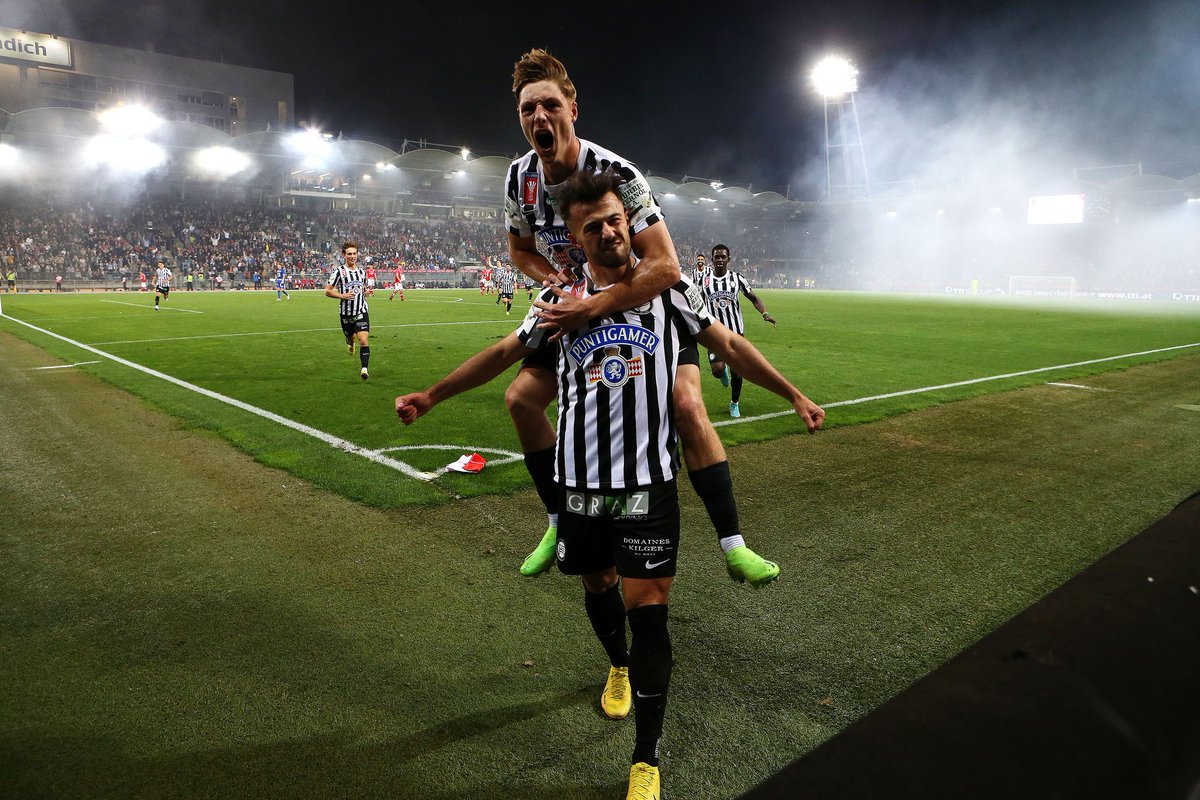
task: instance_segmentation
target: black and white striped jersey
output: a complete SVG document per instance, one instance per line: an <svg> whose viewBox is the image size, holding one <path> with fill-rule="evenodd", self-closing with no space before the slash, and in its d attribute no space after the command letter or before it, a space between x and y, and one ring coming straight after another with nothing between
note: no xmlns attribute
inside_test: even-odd
<svg viewBox="0 0 1200 800"><path fill-rule="evenodd" d="M165 267L161 268L156 268L154 282L156 286L169 286L173 277L171 272L168 268Z"/></svg>
<svg viewBox="0 0 1200 800"><path fill-rule="evenodd" d="M499 290L501 294L513 294L516 280L516 275L514 270L506 268L500 271L499 280Z"/></svg>
<svg viewBox="0 0 1200 800"><path fill-rule="evenodd" d="M738 334L744 334L744 322L740 306L740 295L744 294L749 296L750 290L748 282L738 273L729 269L724 276L718 277L714 274L710 277L704 293L708 309L713 317Z"/></svg>
<svg viewBox="0 0 1200 800"><path fill-rule="evenodd" d="M710 265L703 268L693 268L693 272L692 277L693 283L703 290L705 290L713 274L713 269Z"/></svg>
<svg viewBox="0 0 1200 800"><path fill-rule="evenodd" d="M523 238L533 236L538 250L557 270L571 268L580 276L586 259L583 249L571 236L565 223L555 209L554 196L559 185L546 185L541 159L531 149L527 154L511 163L507 177L504 208L507 229L512 235ZM636 235L661 220L663 216L646 179L634 165L616 154L580 138L580 149L577 170L600 172L610 167L627 181L620 190L621 198L630 215L630 236Z"/></svg>
<svg viewBox="0 0 1200 800"><path fill-rule="evenodd" d="M365 283L365 271L361 268L350 269L342 264L334 268L328 280L328 285L341 293L352 293L352 298L340 300L340 314L344 317L357 316L368 312L367 302L363 290Z"/></svg>
<svg viewBox="0 0 1200 800"><path fill-rule="evenodd" d="M570 489L608 491L644 487L673 480L679 468L677 438L671 402L681 342L708 328L714 322L706 309L701 291L684 275L680 282L643 306L591 321L587 326L569 333L559 341L556 479ZM518 328L518 336L527 347L538 348L554 331L539 330L535 308ZM540 299L555 303L558 297L546 289Z"/></svg>

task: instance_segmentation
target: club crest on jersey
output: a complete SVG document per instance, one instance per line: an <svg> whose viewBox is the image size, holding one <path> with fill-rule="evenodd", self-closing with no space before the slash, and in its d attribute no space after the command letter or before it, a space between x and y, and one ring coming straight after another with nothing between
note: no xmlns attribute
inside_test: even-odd
<svg viewBox="0 0 1200 800"><path fill-rule="evenodd" d="M581 268L587 261L586 253L565 227L557 226L551 226L536 232L536 239L539 251L552 263L561 267Z"/></svg>
<svg viewBox="0 0 1200 800"><path fill-rule="evenodd" d="M636 325L626 324L614 324L603 326L583 333L576 338L567 350L575 363L582 366L597 349L615 347L624 345L637 348L648 354L655 354L662 339L651 330Z"/></svg>
<svg viewBox="0 0 1200 800"><path fill-rule="evenodd" d="M523 177L523 204L527 206L532 206L536 205L539 185L539 175L535 172L525 173Z"/></svg>
<svg viewBox="0 0 1200 800"><path fill-rule="evenodd" d="M600 362L589 366L588 371L589 383L601 382L610 389L621 388L630 378L642 376L644 369L643 361L640 356L628 360L617 354L606 355Z"/></svg>

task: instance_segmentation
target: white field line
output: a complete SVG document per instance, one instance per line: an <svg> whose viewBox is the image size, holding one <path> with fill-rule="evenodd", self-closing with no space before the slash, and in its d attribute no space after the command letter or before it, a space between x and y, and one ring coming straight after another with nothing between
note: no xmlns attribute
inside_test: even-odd
<svg viewBox="0 0 1200 800"><path fill-rule="evenodd" d="M1078 384L1059 382L1047 382L1046 385L1067 388L1073 388L1091 391L1110 392L1114 390L1104 388L1094 387Z"/></svg>
<svg viewBox="0 0 1200 800"><path fill-rule="evenodd" d="M1200 347L1199 342L1089 360L979 378L938 385L905 390L884 394L822 404L824 409L860 404L873 401L940 390L1039 373L1124 359L1134 357L1190 348ZM714 427L738 424L795 414L794 410L778 412L715 422Z"/></svg>
<svg viewBox="0 0 1200 800"><path fill-rule="evenodd" d="M374 462L394 469L410 477L426 481L434 479L437 474L423 472L404 462L393 459L376 451L363 448L348 441L241 401L198 386L60 335L15 318L3 315L14 322L102 357L218 401L264 418L322 441L337 449L363 457Z"/></svg>
<svg viewBox="0 0 1200 800"><path fill-rule="evenodd" d="M149 310L152 306L145 304L133 303L113 300L101 299L100 302L125 305ZM201 314L206 313L201 311L189 309L182 309L170 307L163 305L162 309L184 313L190 313Z"/></svg>
<svg viewBox="0 0 1200 800"><path fill-rule="evenodd" d="M144 339L104 341L93 343L101 346L124 344L207 339L252 336L277 335L297 333L341 331L336 327L328 327L313 329L299 329L217 334L171 337L161 337ZM507 318L503 320L492 320L422 323L407 323L372 325L372 330L387 328L412 328L469 325L503 323L511 325L511 320Z"/></svg>
<svg viewBox="0 0 1200 800"><path fill-rule="evenodd" d="M33 370L50 370L72 368L77 366L99 363L99 361L87 361L83 362L77 362L73 364L54 365L32 368L29 369Z"/></svg>

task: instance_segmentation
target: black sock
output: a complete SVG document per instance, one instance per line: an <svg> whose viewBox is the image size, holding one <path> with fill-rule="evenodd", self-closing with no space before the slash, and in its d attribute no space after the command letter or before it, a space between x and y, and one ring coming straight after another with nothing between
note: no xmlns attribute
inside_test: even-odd
<svg viewBox="0 0 1200 800"><path fill-rule="evenodd" d="M649 605L629 610L627 616L632 636L629 657L629 676L634 695L636 737L632 763L644 762L658 767L658 744L661 737L672 665L672 649L667 623L668 605Z"/></svg>
<svg viewBox="0 0 1200 800"><path fill-rule="evenodd" d="M744 380L741 376L736 373L731 371L731 399L734 404L739 402Z"/></svg>
<svg viewBox="0 0 1200 800"><path fill-rule="evenodd" d="M694 489L704 504L719 539L740 534L740 529L737 505L734 498L728 462L723 461L702 469L688 473Z"/></svg>
<svg viewBox="0 0 1200 800"><path fill-rule="evenodd" d="M618 585L614 584L609 590L601 593L585 592L585 610L598 639L606 652L613 667L628 667L628 652L626 640L626 614L622 597Z"/></svg>
<svg viewBox="0 0 1200 800"><path fill-rule="evenodd" d="M540 451L524 454L525 465L534 483L538 494L545 507L548 514L558 514L561 510L560 490L554 480L555 458L555 446Z"/></svg>
<svg viewBox="0 0 1200 800"><path fill-rule="evenodd" d="M359 355L360 353L360 361L362 368L366 369L368 366L370 354L370 350L369 346L364 345L360 347Z"/></svg>

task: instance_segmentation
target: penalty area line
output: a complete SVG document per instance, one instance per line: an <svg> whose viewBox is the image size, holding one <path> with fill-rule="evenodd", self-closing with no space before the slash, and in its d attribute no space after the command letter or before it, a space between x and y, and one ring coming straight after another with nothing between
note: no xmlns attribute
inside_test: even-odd
<svg viewBox="0 0 1200 800"><path fill-rule="evenodd" d="M4 314L0 311L0 316L38 332L80 348L86 351L188 390L261 417L324 442L337 449L394 469L409 477L425 481L433 480L437 475L415 469L410 465L343 439L271 412L136 363Z"/></svg>
<svg viewBox="0 0 1200 800"><path fill-rule="evenodd" d="M1029 375L1159 353L1191 348L1200 347L1199 342L1082 361L984 377L949 383L906 390L823 404L824 409L860 404L873 401L940 390ZM717 427L768 419L795 414L794 410L744 417L734 420L724 420L712 423Z"/></svg>

